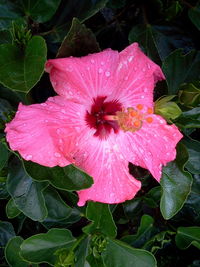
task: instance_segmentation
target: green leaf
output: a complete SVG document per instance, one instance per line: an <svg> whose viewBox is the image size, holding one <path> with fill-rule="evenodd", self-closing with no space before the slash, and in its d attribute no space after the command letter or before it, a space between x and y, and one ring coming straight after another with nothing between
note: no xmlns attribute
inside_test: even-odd
<svg viewBox="0 0 200 267"><path fill-rule="evenodd" d="M61 0L21 0L23 9L26 16L29 16L35 21L42 23L46 22L51 19L52 15L53 16L60 4Z"/></svg>
<svg viewBox="0 0 200 267"><path fill-rule="evenodd" d="M111 237L115 237L117 233L117 230L109 208L109 205L107 204L95 202L89 202L87 208L86 212L86 216L90 221L91 219L92 223L83 228L83 231L88 234L94 233L98 233L99 232L107 236Z"/></svg>
<svg viewBox="0 0 200 267"><path fill-rule="evenodd" d="M191 110L183 112L182 111L182 115L176 120L176 125L183 128L200 128L200 107L196 107Z"/></svg>
<svg viewBox="0 0 200 267"><path fill-rule="evenodd" d="M147 241L143 247L145 249L152 252L155 255L158 250L163 249L166 245L171 243L172 241L172 235L176 234L175 233L171 231L167 230L168 231L163 231L155 235L150 239Z"/></svg>
<svg viewBox="0 0 200 267"><path fill-rule="evenodd" d="M17 6L13 1L7 0L0 0L0 19L1 17L0 24L0 29L8 29L10 26L12 21L17 19L20 18L21 15L19 10Z"/></svg>
<svg viewBox="0 0 200 267"><path fill-rule="evenodd" d="M13 90L24 92L28 92L40 79L42 75L44 70L44 66L46 59L47 50L46 46L45 41L42 37L38 36L34 36L28 43L24 50L18 46L13 44L4 44L0 45L0 82L5 86Z"/></svg>
<svg viewBox="0 0 200 267"><path fill-rule="evenodd" d="M171 96L163 96L160 98L156 100L155 105L155 113L162 116L163 117L169 122L171 122L171 120L173 120L177 118L181 115L182 112L178 105L175 102L171 101L175 96L173 95Z"/></svg>
<svg viewBox="0 0 200 267"><path fill-rule="evenodd" d="M161 212L164 218L167 220L173 217L183 206L190 192L192 184L192 179L191 174L184 170L185 165L188 160L188 154L186 148L182 143L177 146L177 157L175 161L168 163L166 167L163 168L163 172L161 180L162 193L160 205Z"/></svg>
<svg viewBox="0 0 200 267"><path fill-rule="evenodd" d="M72 208L68 206L67 206L58 193L54 188L48 187L43 192L43 193L45 200L46 206L48 213L48 215L46 219L47 220L51 219L51 221L57 221L66 219L70 216L72 212Z"/></svg>
<svg viewBox="0 0 200 267"><path fill-rule="evenodd" d="M190 138L186 138L182 140L183 143L186 147L189 155L189 159L187 163L186 162L186 167L191 173L196 174L200 174L200 142L197 141Z"/></svg>
<svg viewBox="0 0 200 267"><path fill-rule="evenodd" d="M86 0L82 1L78 0L74 0L72 1L68 1L64 4L60 10L59 16L54 16L54 17L51 21L51 23L53 30L49 37L52 41L54 43L58 43L62 42L70 28L71 24L72 21L74 17L78 18L80 21L82 23L88 19L93 16L103 8L104 8L106 4L109 0Z"/></svg>
<svg viewBox="0 0 200 267"><path fill-rule="evenodd" d="M172 51L172 47L175 45L173 43L174 41L172 37L171 40L169 34L164 34L161 30L162 28L158 26L154 25L146 24L148 25L139 25L141 24L134 26L130 32L128 38L130 43L137 42L138 42L143 49L146 54L154 61L158 63L159 63L167 57Z"/></svg>
<svg viewBox="0 0 200 267"><path fill-rule="evenodd" d="M10 104L7 100L3 99L0 98L0 119L4 120L5 122L7 118L6 114L10 112L12 110L12 106Z"/></svg>
<svg viewBox="0 0 200 267"><path fill-rule="evenodd" d="M182 7L179 2L180 1L173 1L169 7L165 12L166 17L167 21L171 21L173 19L178 15L180 14L183 8Z"/></svg>
<svg viewBox="0 0 200 267"><path fill-rule="evenodd" d="M92 254L91 254L87 256L87 260L86 264L90 263L89 264L89 266L96 267L106 267L106 266L103 262L102 258L100 257L96 258L98 257L96 257Z"/></svg>
<svg viewBox="0 0 200 267"><path fill-rule="evenodd" d="M87 188L91 186L93 182L92 178L84 172L82 171L78 168L72 165L69 165L63 168L59 167L54 167L52 168L41 166L37 164L30 161L24 161L24 165L27 172L32 178L38 181L47 181L53 185L55 187L59 189L72 191L77 190L75 191Z"/></svg>
<svg viewBox="0 0 200 267"><path fill-rule="evenodd" d="M153 226L154 220L151 216L147 215L143 215L141 219L140 225L135 235L129 235L122 238L121 240L125 242L134 247L136 247L141 248L156 232L156 228Z"/></svg>
<svg viewBox="0 0 200 267"><path fill-rule="evenodd" d="M11 223L3 221L0 221L0 248L5 246L11 237L15 236L15 232L13 227Z"/></svg>
<svg viewBox="0 0 200 267"><path fill-rule="evenodd" d="M4 167L7 162L9 154L7 148L4 144L0 142L0 170Z"/></svg>
<svg viewBox="0 0 200 267"><path fill-rule="evenodd" d="M29 267L30 265L30 263L24 261L20 255L19 253L20 251L20 245L22 244L23 240L24 239L19 236L18 236L11 238L7 244L5 250L5 256L7 261L9 265L9 266L16 267Z"/></svg>
<svg viewBox="0 0 200 267"><path fill-rule="evenodd" d="M181 249L187 249L190 245L194 245L196 247L200 249L200 227L196 226L191 226L193 227L179 227L177 230L176 239L175 237L176 245Z"/></svg>
<svg viewBox="0 0 200 267"><path fill-rule="evenodd" d="M11 198L7 204L6 207L6 214L9 219L11 219L17 217L21 212L17 207L13 199Z"/></svg>
<svg viewBox="0 0 200 267"><path fill-rule="evenodd" d="M200 29L200 2L198 2L198 4L194 7L189 9L188 14L189 17L192 22L197 28L199 31Z"/></svg>
<svg viewBox="0 0 200 267"><path fill-rule="evenodd" d="M46 262L53 266L55 262L57 257L56 258L55 252L59 249L63 248L70 249L74 243L76 239L74 238L69 230L65 229L58 229L55 228L51 229L46 233L42 234L38 234L30 237L24 241L23 242L21 246L21 256L26 260L35 263L36 263Z"/></svg>
<svg viewBox="0 0 200 267"><path fill-rule="evenodd" d="M106 267L136 267L142 266L143 267L156 267L156 261L154 257L150 252L143 250L139 249L135 249L120 241L116 240L108 239L108 243L106 249L102 254L103 260Z"/></svg>
<svg viewBox="0 0 200 267"><path fill-rule="evenodd" d="M0 30L0 44L8 43L12 43L12 37L10 31L6 30Z"/></svg>
<svg viewBox="0 0 200 267"><path fill-rule="evenodd" d="M75 252L75 267L79 267L86 266L86 258L88 254L89 248L89 243L90 241L88 237L85 238L80 241L82 242L80 242L78 247Z"/></svg>
<svg viewBox="0 0 200 267"><path fill-rule="evenodd" d="M10 165L8 177L7 182L7 189L9 193L12 197L18 209L24 213L28 217L36 221L43 221L47 215L47 210L45 204L44 197L42 192L46 187L48 183L40 183L33 181L31 177L27 174L23 168L22 162L19 159L15 158Z"/></svg>
<svg viewBox="0 0 200 267"><path fill-rule="evenodd" d="M185 106L190 108L198 106L198 105L200 102L200 83L196 84L188 83L190 84L184 84L179 91L179 100L181 104Z"/></svg>
<svg viewBox="0 0 200 267"><path fill-rule="evenodd" d="M57 58L64 57L74 56L78 57L88 55L89 53L93 53L101 51L100 50L100 49L95 36L90 29L88 29L85 25L80 23L80 21L76 18L74 18L70 29L67 35L64 39L59 49L57 54Z"/></svg>
<svg viewBox="0 0 200 267"><path fill-rule="evenodd" d="M200 52L198 52L192 51L187 54L183 55L182 53L182 49L177 49L168 56L164 61L162 67L163 71L165 75L168 87L169 94L175 94L177 93L179 89L181 84L185 82L191 82L199 79L200 77Z"/></svg>

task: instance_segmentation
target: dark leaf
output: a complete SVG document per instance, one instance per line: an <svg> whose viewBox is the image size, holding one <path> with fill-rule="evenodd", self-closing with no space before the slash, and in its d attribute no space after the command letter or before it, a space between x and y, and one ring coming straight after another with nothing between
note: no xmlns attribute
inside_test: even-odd
<svg viewBox="0 0 200 267"><path fill-rule="evenodd" d="M188 161L188 154L186 149L184 145L179 144L177 148L177 157L175 161L168 163L166 167L163 168L163 172L161 180L162 192L161 200L160 205L161 212L164 218L167 220L171 218L181 209L187 198L190 192L192 183L192 179L191 174L184 170L186 162Z"/></svg>
<svg viewBox="0 0 200 267"><path fill-rule="evenodd" d="M87 208L86 213L86 217L93 222L87 226L83 228L83 231L88 234L94 233L98 233L99 232L107 236L111 237L115 237L117 233L116 231L116 227L111 213L109 207L109 205L107 204L95 202L89 202Z"/></svg>
<svg viewBox="0 0 200 267"><path fill-rule="evenodd" d="M44 64L46 60L47 49L46 46L45 41L42 37L38 36L34 36L28 43L24 50L15 44L4 44L0 45L0 82L5 86L11 89L16 91L27 92L39 81L43 73L44 69Z"/></svg>
<svg viewBox="0 0 200 267"><path fill-rule="evenodd" d="M24 165L26 170L31 177L37 181L46 181L50 182L53 186L59 189L72 191L76 190L80 190L91 186L93 182L92 178L84 172L82 171L78 168L72 165L69 165L63 168L59 167L55 167L51 168L42 166L39 165L30 161L24 161Z"/></svg>
<svg viewBox="0 0 200 267"><path fill-rule="evenodd" d="M74 18L70 29L67 35L64 39L59 49L57 54L57 58L64 57L74 56L78 57L88 55L89 53L93 53L101 51L100 50L100 49L95 36L90 29L86 28L85 24L81 24L77 18Z"/></svg>
<svg viewBox="0 0 200 267"><path fill-rule="evenodd" d="M47 215L47 211L44 198L42 191L47 187L47 183L39 183L34 181L25 171L22 163L19 159L15 158L11 163L7 181L7 188L9 193L12 197L18 209L21 211L27 216L33 220L38 221L43 221Z"/></svg>
<svg viewBox="0 0 200 267"><path fill-rule="evenodd" d="M58 229L54 228L43 234L38 234L30 237L24 241L23 242L21 246L21 256L27 261L29 261L35 263L47 262L51 265L54 265L56 258L55 252L59 249L63 248L70 249L76 239L74 238L69 230L65 229Z"/></svg>
<svg viewBox="0 0 200 267"><path fill-rule="evenodd" d="M156 261L153 255L147 251L139 249L135 249L120 241L116 240L108 239L108 243L106 249L102 254L103 260L106 267L136 267L142 266L143 267L156 267Z"/></svg>

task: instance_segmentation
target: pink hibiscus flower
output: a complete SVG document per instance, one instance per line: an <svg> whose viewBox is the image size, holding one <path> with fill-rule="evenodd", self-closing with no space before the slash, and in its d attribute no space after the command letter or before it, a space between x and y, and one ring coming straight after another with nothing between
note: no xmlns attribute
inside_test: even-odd
<svg viewBox="0 0 200 267"><path fill-rule="evenodd" d="M155 83L165 78L159 66L154 63L139 49L138 44L134 43L119 53L110 49L94 54L79 58L72 57L49 60L46 64L46 69L49 73L52 84L58 96L51 97L44 103L27 106L20 104L15 117L6 127L7 139L12 149L18 151L24 159L29 160L50 167L58 165L62 167L72 163L84 170L94 178L94 184L89 189L78 191L79 199L78 205L82 206L88 200L110 203L119 203L133 198L141 186L141 183L129 174L128 162L148 169L156 180L160 181L162 165L175 159L176 154L175 145L183 137L175 125L168 125L163 118L153 113L153 92Z"/></svg>

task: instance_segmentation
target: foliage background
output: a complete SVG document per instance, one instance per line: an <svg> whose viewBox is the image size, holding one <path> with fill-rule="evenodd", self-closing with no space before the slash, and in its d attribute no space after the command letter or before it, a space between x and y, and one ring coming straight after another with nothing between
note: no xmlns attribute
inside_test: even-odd
<svg viewBox="0 0 200 267"><path fill-rule="evenodd" d="M200 124L200 34L200 2L195 0L147 0L86 0L82 1L58 0L0 0L0 154L0 266L26 267L31 266L92 266L125 267L136 266L149 267L157 265L161 267L177 266L200 267L200 244L200 156L199 130ZM138 42L145 53L162 68L167 80L158 84L155 91L155 112L162 115L170 123L175 123L184 134L184 138L177 147L177 159L164 167L161 184L157 183L146 170L130 165L130 172L138 179L142 180L142 188L134 199L118 205L109 205L98 203L88 203L87 207L77 208L77 197L73 190L89 187L92 181L88 175L71 166L63 168L56 167L51 169L29 162L23 161L18 154L10 150L6 143L4 133L5 123L11 120L15 113L19 102L27 104L44 102L49 96L54 95L48 76L44 71L44 64L47 58L70 56L83 56L109 47L120 51L133 42Z"/></svg>

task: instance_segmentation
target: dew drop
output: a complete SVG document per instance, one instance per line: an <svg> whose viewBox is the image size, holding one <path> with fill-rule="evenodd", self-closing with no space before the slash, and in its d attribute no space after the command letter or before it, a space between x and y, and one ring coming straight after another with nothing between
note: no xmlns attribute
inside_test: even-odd
<svg viewBox="0 0 200 267"><path fill-rule="evenodd" d="M103 69L101 68L99 68L98 72L100 75L103 71Z"/></svg>
<svg viewBox="0 0 200 267"><path fill-rule="evenodd" d="M109 77L110 76L110 72L108 71L106 71L105 74L106 77Z"/></svg>
<svg viewBox="0 0 200 267"><path fill-rule="evenodd" d="M143 95L142 94L141 99L144 99L145 96Z"/></svg>
<svg viewBox="0 0 200 267"><path fill-rule="evenodd" d="M103 66L105 64L102 60L101 65Z"/></svg>
<svg viewBox="0 0 200 267"><path fill-rule="evenodd" d="M54 156L59 158L60 157L61 157L60 153L56 152L55 151Z"/></svg>
<svg viewBox="0 0 200 267"><path fill-rule="evenodd" d="M47 106L47 104L46 103L42 103L41 106Z"/></svg>
<svg viewBox="0 0 200 267"><path fill-rule="evenodd" d="M93 65L95 61L92 59L90 60Z"/></svg>

